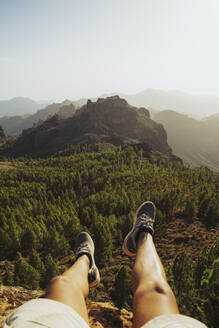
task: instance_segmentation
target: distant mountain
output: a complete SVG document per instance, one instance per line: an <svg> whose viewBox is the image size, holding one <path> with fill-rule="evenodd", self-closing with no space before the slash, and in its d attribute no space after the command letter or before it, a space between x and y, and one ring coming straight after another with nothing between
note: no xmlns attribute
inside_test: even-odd
<svg viewBox="0 0 219 328"><path fill-rule="evenodd" d="M24 129L27 129L32 127L32 125L46 120L49 116L53 116L55 114L59 112L59 115L65 118L74 114L76 110L76 105L72 102L69 100L65 100L64 102L60 103L54 103L50 105L49 105L43 109L39 110L34 114L33 115L21 116L5 116L1 118L0 119L0 123L8 135L17 135L21 134Z"/></svg>
<svg viewBox="0 0 219 328"><path fill-rule="evenodd" d="M121 97L127 100L128 103L134 106L141 107L145 107L151 111L153 118L154 109L158 111L163 110L173 110L177 112L191 116L195 118L202 118L219 112L219 98L212 96L207 96L205 95L201 96L197 96L193 95L183 92L174 90L170 91L159 90L153 89L148 89L133 95L120 94L116 93ZM110 96L106 94L101 97L107 97ZM115 95L114 94L109 95Z"/></svg>
<svg viewBox="0 0 219 328"><path fill-rule="evenodd" d="M145 144L151 149L166 154L173 153L167 143L167 135L162 125L157 123L150 119L149 111L144 108L137 108L129 105L125 100L116 96L105 99L98 99L96 103L88 100L87 104L77 110L74 116L70 118L64 119L57 115L54 116L38 126L32 128L24 131L11 150L11 154L15 155L34 154L40 155L52 153L65 148L68 144L89 143L100 141L116 145L133 144Z"/></svg>
<svg viewBox="0 0 219 328"><path fill-rule="evenodd" d="M43 107L44 105L41 104L41 105L34 101L28 98L21 97L17 97L10 100L1 100L0 103L0 117L7 115L11 115L15 116L16 115L20 115L31 114L35 112L39 109Z"/></svg>
<svg viewBox="0 0 219 328"><path fill-rule="evenodd" d="M208 116L202 119L205 121L208 121L214 119L218 119L219 117L219 113L216 113L216 114L209 116Z"/></svg>
<svg viewBox="0 0 219 328"><path fill-rule="evenodd" d="M167 132L168 138L168 143L171 147L174 154L180 157L185 161L192 164L206 166L214 170L219 171L219 115L214 115L204 120L196 120L185 115L180 114L170 110L166 110L158 113L154 116L154 120L162 124Z"/></svg>

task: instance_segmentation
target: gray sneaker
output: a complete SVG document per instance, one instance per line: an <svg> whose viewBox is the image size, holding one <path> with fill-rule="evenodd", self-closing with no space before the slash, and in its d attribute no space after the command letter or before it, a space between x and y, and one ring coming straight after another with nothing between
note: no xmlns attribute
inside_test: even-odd
<svg viewBox="0 0 219 328"><path fill-rule="evenodd" d="M134 218L133 227L132 229L125 238L124 241L123 246L123 250L127 255L131 256L135 256L137 249L137 243L139 234L144 231L147 232L151 233L153 235L154 231L153 224L154 226L156 212L156 208L153 202L148 201L146 202L145 202L137 209L136 214Z"/></svg>
<svg viewBox="0 0 219 328"><path fill-rule="evenodd" d="M75 247L74 252L77 260L80 256L85 255L87 255L89 259L90 263L90 269L89 267L88 277L89 287L93 287L97 285L100 281L100 276L99 271L95 263L94 256L94 251L95 249L93 241L89 234L86 232L81 232L77 237L75 244Z"/></svg>

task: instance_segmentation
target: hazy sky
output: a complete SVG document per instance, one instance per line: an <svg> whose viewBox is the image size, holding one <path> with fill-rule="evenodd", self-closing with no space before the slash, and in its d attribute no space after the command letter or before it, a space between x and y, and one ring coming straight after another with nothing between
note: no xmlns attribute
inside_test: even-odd
<svg viewBox="0 0 219 328"><path fill-rule="evenodd" d="M75 99L82 97L90 97L116 91L130 94L138 92L148 88L171 89L177 89L193 93L214 94L219 96L219 45L218 41L219 29L219 0L213 0L0 0L0 99L7 99L17 96L27 96L36 100L45 99L62 100L66 98Z"/></svg>

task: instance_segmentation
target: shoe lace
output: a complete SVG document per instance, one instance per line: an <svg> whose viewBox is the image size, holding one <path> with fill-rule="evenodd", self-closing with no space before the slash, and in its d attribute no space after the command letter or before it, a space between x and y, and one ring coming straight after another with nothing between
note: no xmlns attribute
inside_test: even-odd
<svg viewBox="0 0 219 328"><path fill-rule="evenodd" d="M147 227L152 225L154 221L150 217L143 213L144 214L142 214L138 217L136 226L137 228L142 227Z"/></svg>
<svg viewBox="0 0 219 328"><path fill-rule="evenodd" d="M77 247L76 252L79 252L84 250L88 250L89 252L89 248L87 244L88 243L82 243Z"/></svg>

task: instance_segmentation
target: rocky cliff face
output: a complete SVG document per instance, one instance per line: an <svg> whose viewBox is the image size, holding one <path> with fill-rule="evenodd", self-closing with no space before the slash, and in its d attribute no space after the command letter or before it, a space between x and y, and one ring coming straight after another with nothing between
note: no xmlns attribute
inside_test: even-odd
<svg viewBox="0 0 219 328"><path fill-rule="evenodd" d="M86 143L90 143L100 141L117 145L145 143L151 150L155 150L167 154L171 154L171 149L167 143L167 135L162 125L157 123L150 119L149 111L144 108L137 108L130 105L123 99L116 96L105 99L99 99L95 102L88 101L87 104L78 110L73 117L65 119L57 115L46 121L39 126L32 129L25 130L15 145L12 151L13 155L35 154L39 155L54 152L63 149L67 144Z"/></svg>
<svg viewBox="0 0 219 328"><path fill-rule="evenodd" d="M94 328L116 328L114 327L128 328L132 326L132 313L124 309L119 309L115 307L110 303L93 302L89 301L87 302L90 324L90 326ZM6 317L14 310L21 305L29 300L40 297L44 293L39 290L34 291L25 289L21 287L12 287L0 286L0 328L2 328L4 324Z"/></svg>

